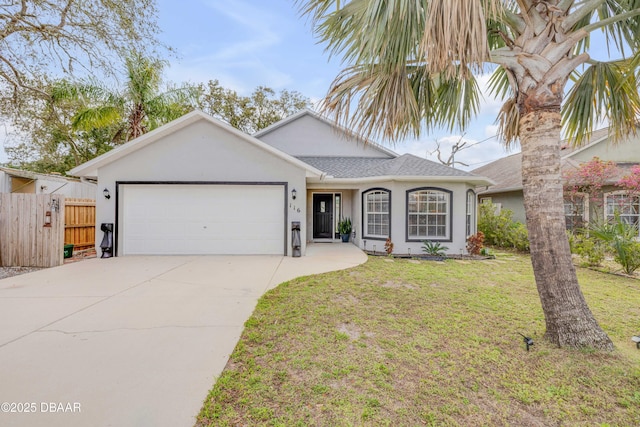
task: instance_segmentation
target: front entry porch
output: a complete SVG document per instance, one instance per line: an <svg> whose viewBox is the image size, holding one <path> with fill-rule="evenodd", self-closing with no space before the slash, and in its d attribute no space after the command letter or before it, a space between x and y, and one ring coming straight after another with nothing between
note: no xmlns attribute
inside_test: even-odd
<svg viewBox="0 0 640 427"><path fill-rule="evenodd" d="M357 194L357 190L347 189L341 189L339 190L309 190L308 197L309 202L308 207L309 232L307 236L307 241L312 242L335 242L340 241L340 236L338 228L340 221L346 218L350 218L353 224L355 230L357 220L354 215L355 209L354 194Z"/></svg>

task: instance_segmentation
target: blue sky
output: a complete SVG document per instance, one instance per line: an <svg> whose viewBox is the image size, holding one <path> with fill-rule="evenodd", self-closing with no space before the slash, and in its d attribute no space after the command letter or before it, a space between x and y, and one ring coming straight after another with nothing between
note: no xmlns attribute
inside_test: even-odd
<svg viewBox="0 0 640 427"><path fill-rule="evenodd" d="M265 85L277 90L295 90L314 100L322 99L331 82L341 69L340 57L331 58L313 36L311 24L307 18L300 16L292 0L236 0L231 3L225 0L190 0L183 2L168 0L158 0L160 25L164 32L161 37L164 42L176 49L178 57L170 59L171 66L166 73L167 78L175 82L189 81L196 82L218 79L222 85L248 95L256 86ZM400 153L408 152L423 157L436 148L435 140L441 141L443 155L448 156L449 147L461 137L461 132L452 133L442 130L437 130L417 140L407 140L396 144L391 148ZM480 114L464 135L471 143L484 140L496 133L493 123L501 105L487 96L484 100ZM455 159L470 164L472 168L508 154L502 146L494 138L459 152ZM436 160L435 155L428 155L429 159ZM480 78L485 83L489 76Z"/></svg>
<svg viewBox="0 0 640 427"><path fill-rule="evenodd" d="M175 82L204 82L217 78L222 85L247 95L260 85L268 86L276 90L295 90L314 100L320 100L341 68L340 58L331 58L313 36L310 22L299 14L293 0L187 0L180 2L173 0L158 0L159 25L163 32L160 37L163 42L175 49L176 55L167 58L170 64L165 73L167 80ZM446 159L451 145L461 137L460 131L452 133L442 130L435 130L420 139L401 141L390 148L400 153L407 152L436 161L435 155L426 155L435 149L435 140L440 141ZM472 143L484 140L496 133L493 123L501 105L487 96L483 101L481 112L463 136ZM495 138L490 139L460 152L455 159L470 164L471 169L508 154ZM4 151L0 150L0 162L7 160ZM480 80L484 85L489 76L481 76Z"/></svg>

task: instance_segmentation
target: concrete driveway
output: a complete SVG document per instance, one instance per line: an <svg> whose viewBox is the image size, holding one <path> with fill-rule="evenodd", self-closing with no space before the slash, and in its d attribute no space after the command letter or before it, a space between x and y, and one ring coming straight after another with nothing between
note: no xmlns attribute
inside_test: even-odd
<svg viewBox="0 0 640 427"><path fill-rule="evenodd" d="M89 260L0 280L0 426L192 426L208 391L222 370L259 298L264 292L282 282L299 276L353 267L366 261L366 256L351 244L317 244L308 246L306 257L296 259L277 256L227 256L129 257Z"/></svg>

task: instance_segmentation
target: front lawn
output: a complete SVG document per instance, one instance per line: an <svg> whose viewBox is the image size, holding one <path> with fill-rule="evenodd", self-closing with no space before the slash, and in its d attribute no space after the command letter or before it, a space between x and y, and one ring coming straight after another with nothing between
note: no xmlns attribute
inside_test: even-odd
<svg viewBox="0 0 640 427"><path fill-rule="evenodd" d="M612 354L557 349L543 340L544 321L528 256L501 254L496 260L432 262L371 257L366 264L353 269L302 278L281 285L261 298L226 368L205 401L196 426L331 426L378 425L401 426L436 425L483 426L640 425L640 352L629 338L640 331L640 281L579 269L580 282L591 309L618 349ZM519 333L532 336L536 343L528 353Z"/></svg>

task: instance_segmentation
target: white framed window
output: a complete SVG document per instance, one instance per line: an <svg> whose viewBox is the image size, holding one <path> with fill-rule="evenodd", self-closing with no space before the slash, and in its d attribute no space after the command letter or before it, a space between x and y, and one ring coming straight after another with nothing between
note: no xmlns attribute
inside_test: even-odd
<svg viewBox="0 0 640 427"><path fill-rule="evenodd" d="M585 194L578 194L564 198L564 208L566 227L567 230L573 230L583 228L588 220L588 199Z"/></svg>
<svg viewBox="0 0 640 427"><path fill-rule="evenodd" d="M375 238L384 239L390 237L390 211L391 204L390 200L391 191L380 188L367 190L363 195L363 237L377 239Z"/></svg>
<svg viewBox="0 0 640 427"><path fill-rule="evenodd" d="M476 201L476 196L473 190L467 190L466 215L466 238L474 234L475 234L475 223Z"/></svg>
<svg viewBox="0 0 640 427"><path fill-rule="evenodd" d="M407 191L407 241L432 240L441 240L450 241L451 235L451 198L452 192L447 190L436 188L420 188Z"/></svg>
<svg viewBox="0 0 640 427"><path fill-rule="evenodd" d="M620 215L621 220L638 228L640 216L640 197L635 195L629 195L628 193L620 192L615 193L607 193L606 198L605 214L607 220L613 220L616 214Z"/></svg>

